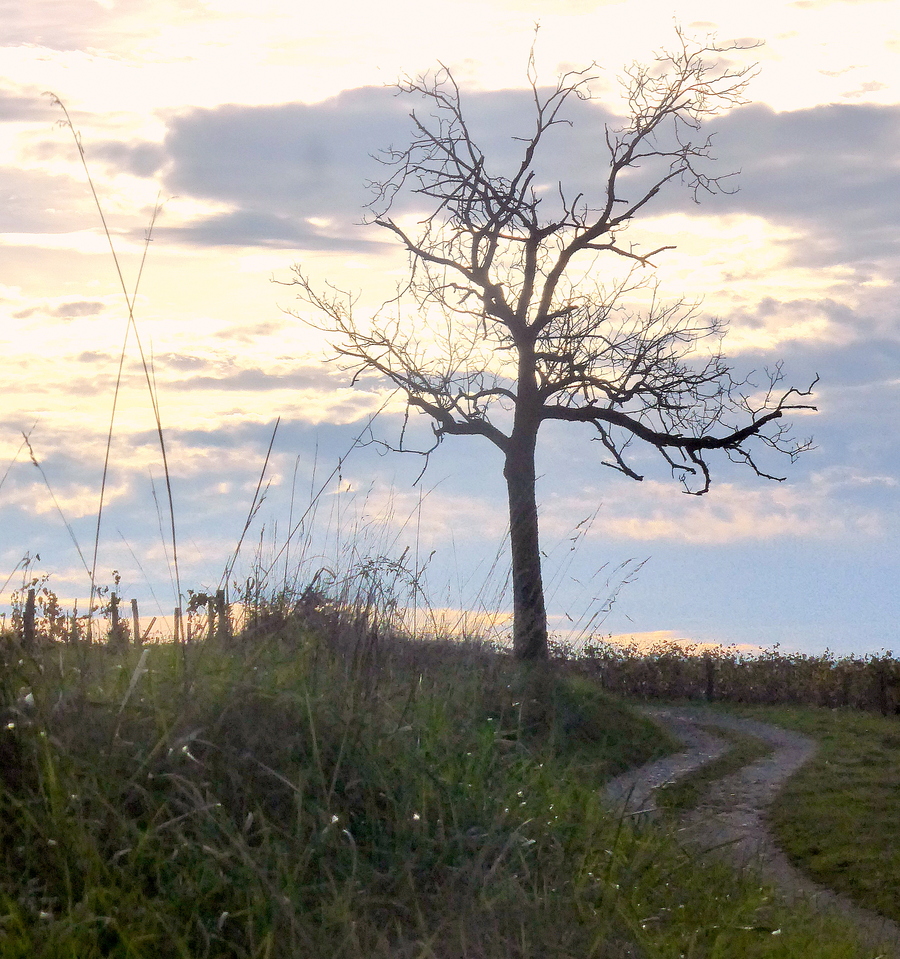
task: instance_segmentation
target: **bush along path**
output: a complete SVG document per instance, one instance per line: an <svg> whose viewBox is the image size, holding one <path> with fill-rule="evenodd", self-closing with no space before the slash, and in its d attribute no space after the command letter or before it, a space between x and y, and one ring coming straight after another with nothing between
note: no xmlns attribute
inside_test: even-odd
<svg viewBox="0 0 900 959"><path fill-rule="evenodd" d="M808 736L755 720L745 719L704 708L658 706L641 709L686 744L685 751L631 771L609 782L605 789L606 801L630 816L656 816L666 804L664 792L687 777L704 777L704 766L712 773L728 762L729 740L753 738L765 744L765 755L735 770L720 769L721 776L703 784L697 804L676 813L685 845L705 854L725 856L739 868L757 868L763 880L776 887L787 900L803 899L822 912L843 915L856 923L867 943L878 950L878 956L900 959L900 924L854 904L850 899L818 884L799 871L776 844L767 826L767 810L786 780L814 755L818 744Z"/></svg>

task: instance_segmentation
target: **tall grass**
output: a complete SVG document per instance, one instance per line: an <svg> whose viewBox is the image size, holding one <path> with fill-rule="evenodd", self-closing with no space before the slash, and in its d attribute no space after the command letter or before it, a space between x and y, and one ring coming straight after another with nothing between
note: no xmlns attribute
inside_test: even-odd
<svg viewBox="0 0 900 959"><path fill-rule="evenodd" d="M170 548L172 560L170 570L175 587L176 605L180 605L182 593L180 579L176 525L176 515L166 441L151 360L145 352L135 315L135 307L153 232L161 207L158 197L145 236L143 251L132 287L129 289L96 186L88 162L81 135L77 129L64 102L55 93L47 92L50 102L61 110L63 117L57 122L71 134L110 254L127 313L127 321L119 361L107 435L101 477L91 565L89 569L90 591L86 616L87 633L90 640L97 591L98 561L106 493L111 463L111 454L120 392L129 340L134 335L151 405L162 463L168 509L169 543L163 538L164 548ZM63 517L83 564L84 557L71 529ZM28 443L32 463L39 465Z"/></svg>
<svg viewBox="0 0 900 959"><path fill-rule="evenodd" d="M862 956L846 929L783 907L751 878L698 860L657 827L636 828L602 806L598 793L604 779L673 747L660 730L585 680L554 671L524 674L505 656L475 644L417 642L359 630L329 631L292 617L225 647L212 644L116 654L103 647L49 648L30 660L11 644L3 645L0 807L0 952L5 957L441 957L463 957Z"/></svg>

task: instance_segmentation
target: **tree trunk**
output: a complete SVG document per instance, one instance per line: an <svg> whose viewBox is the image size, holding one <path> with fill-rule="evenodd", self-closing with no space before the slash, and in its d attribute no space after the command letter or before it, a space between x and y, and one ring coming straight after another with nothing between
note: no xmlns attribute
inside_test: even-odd
<svg viewBox="0 0 900 959"><path fill-rule="evenodd" d="M508 490L514 614L513 631L513 646L515 658L522 661L545 661L549 658L546 613L543 589L537 510L535 492L535 455L536 431L523 442L513 442L507 452L504 470Z"/></svg>

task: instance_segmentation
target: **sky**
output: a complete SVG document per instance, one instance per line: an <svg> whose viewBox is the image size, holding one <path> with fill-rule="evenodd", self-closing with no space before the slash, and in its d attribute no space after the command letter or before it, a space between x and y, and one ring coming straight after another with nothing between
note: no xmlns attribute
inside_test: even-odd
<svg viewBox="0 0 900 959"><path fill-rule="evenodd" d="M729 326L723 350L741 375L783 363L787 383L803 388L817 376L816 412L795 417L796 433L814 437L815 448L795 462L768 462L786 481L772 483L726 463L714 463L712 491L695 498L648 458L642 484L601 466L601 453L577 427L559 424L540 433L538 486L551 626L561 638L612 637L863 655L894 649L900 612L900 460L896 448L900 387L900 25L893 0L542 1L314 3L280 0L0 0L0 371L0 610L25 577L42 576L67 605L88 596L108 435L108 465L98 543L97 580L139 600L143 614L166 624L176 603L166 487L148 376L154 387L171 480L181 592L214 590L225 572L273 591L328 575L377 569L403 605L426 599L434 610L508 610L505 505L499 453L479 438L449 438L429 460L383 451L402 429L402 410L377 381L357 383L329 357L328 339L293 314L314 320L289 285L297 264L316 283L355 291L361 311L376 307L405 275L406 256L384 231L364 222L379 150L409 140L412 102L396 94L395 81L447 66L488 152L502 164L530 124L526 69L534 34L539 83L553 84L559 72L597 63L596 101L573 112L572 140L554 158L553 176L575 183L606 163L601 129L621 116L621 70L674 43L676 31L754 47L732 55L737 66L759 64L745 103L710 122L717 174L736 172L737 192L694 201L677 184L646 207L634 235L646 244L676 246L655 261L662 298L686 298ZM116 252L114 260L73 134L57 99L68 110ZM132 327L121 283L134 299Z"/></svg>

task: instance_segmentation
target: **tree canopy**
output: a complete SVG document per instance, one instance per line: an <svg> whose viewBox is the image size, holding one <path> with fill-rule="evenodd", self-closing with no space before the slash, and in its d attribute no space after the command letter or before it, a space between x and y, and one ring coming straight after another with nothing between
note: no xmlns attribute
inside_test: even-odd
<svg viewBox="0 0 900 959"><path fill-rule="evenodd" d="M593 99L598 76L594 67L564 73L552 87L540 86L532 52L527 72L531 97L531 129L515 138L520 152L514 165L499 169L475 138L464 107L465 96L448 68L400 83L400 93L423 100L424 108L411 111L412 135L408 145L383 151L388 174L376 185L371 224L392 234L409 254L409 275L396 296L373 317L357 317L353 297L340 291L320 292L299 266L294 281L315 315L302 318L331 332L335 352L353 373L374 372L403 391L409 408L432 419L435 446L449 436L481 436L502 452L509 503L515 653L524 660L541 660L548 654L535 483L535 452L540 426L549 420L585 424L606 451L602 464L640 481L632 450L636 440L656 450L687 492L700 495L711 489L711 457L719 452L768 479L778 479L758 457L761 448L785 454L792 460L811 443L794 439L784 415L809 408L810 389L784 388L781 364L765 372L761 384L735 375L720 349L724 326L682 299L664 302L653 280L654 260L674 244L644 251L628 240L628 228L666 186L682 184L695 198L731 189L729 175L710 176L711 140L700 133L703 122L741 104L754 67L732 67L730 55L743 47L691 42L679 31L677 47L648 65L632 64L620 78L627 116L597 144L593 189L575 191L559 180L548 184L542 172L554 156L554 132L570 121L566 107ZM400 196L426 212L424 216L394 215ZM629 270L608 269L625 261Z"/></svg>

